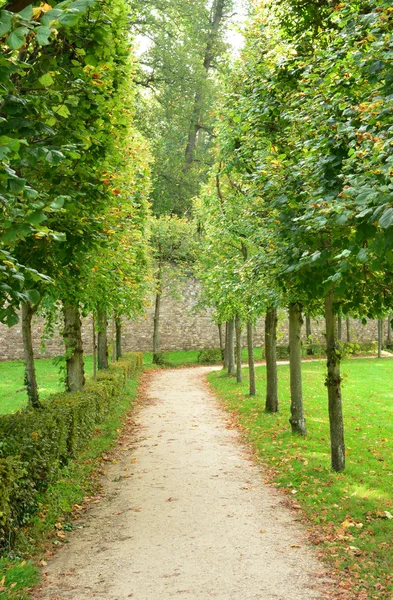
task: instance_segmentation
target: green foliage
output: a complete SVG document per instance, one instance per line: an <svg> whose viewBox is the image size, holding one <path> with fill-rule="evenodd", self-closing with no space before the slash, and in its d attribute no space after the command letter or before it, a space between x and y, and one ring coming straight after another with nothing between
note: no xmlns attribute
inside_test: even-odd
<svg viewBox="0 0 393 600"><path fill-rule="evenodd" d="M2 545L6 544L12 531L29 521L37 509L37 494L45 490L59 475L61 468L81 452L97 426L111 410L127 379L135 374L142 365L142 355L130 354L111 366L109 370L99 374L98 380L89 382L84 392L72 394L59 394L44 401L42 410L24 410L13 414L0 417L0 445L2 498L3 502L1 532Z"/></svg>
<svg viewBox="0 0 393 600"><path fill-rule="evenodd" d="M193 197L198 194L200 185L205 179L212 162L213 119L212 110L220 84L216 74L218 68L223 68L227 46L224 42L227 20L232 10L233 0L221 0L208 3L203 0L195 0L192 4L179 0L168 2L154 1L135 3L137 9L134 17L136 30L150 40L148 46L142 53L136 78L140 88L137 105L137 119L138 125L151 144L154 160L153 173L152 206L154 214L159 215L175 213L179 215L189 214Z"/></svg>

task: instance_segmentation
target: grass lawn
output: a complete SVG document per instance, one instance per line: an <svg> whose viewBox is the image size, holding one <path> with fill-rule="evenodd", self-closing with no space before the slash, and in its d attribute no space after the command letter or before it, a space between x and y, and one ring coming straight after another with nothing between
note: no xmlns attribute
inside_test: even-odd
<svg viewBox="0 0 393 600"><path fill-rule="evenodd" d="M24 371L25 367L23 361L12 361L8 362L0 362L0 414L4 414L13 412L26 405L27 401L27 395L24 384ZM44 398L52 394L63 390L62 377L59 372L59 366L55 365L52 359L37 359L36 364L37 378L40 397ZM91 356L85 356L85 367L87 375L91 377L93 370L93 362Z"/></svg>
<svg viewBox="0 0 393 600"><path fill-rule="evenodd" d="M325 362L303 362L304 400L308 434L305 440L291 434L289 422L289 368L286 364L278 367L279 381L280 413L275 415L264 413L265 367L257 367L258 397L250 398L247 394L248 382L245 368L245 384L236 384L235 380L218 371L209 374L210 384L228 408L237 414L261 460L268 468L269 478L285 490L295 502L299 503L315 526L313 537L342 579L343 597L355 600L372 599L393 600L393 361L389 359L351 359L343 362L342 373L347 455L347 467L345 472L340 474L333 473L330 468L329 428L327 413L327 391L324 385Z"/></svg>

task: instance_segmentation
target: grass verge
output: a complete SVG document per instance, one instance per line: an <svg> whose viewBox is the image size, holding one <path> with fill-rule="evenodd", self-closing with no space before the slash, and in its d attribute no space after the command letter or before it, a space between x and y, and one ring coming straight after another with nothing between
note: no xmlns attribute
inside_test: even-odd
<svg viewBox="0 0 393 600"><path fill-rule="evenodd" d="M9 361L5 362L0 362L0 414L9 414L25 406L27 402L27 394L24 382L25 363L22 361ZM43 399L48 397L52 394L58 393L64 390L64 376L59 371L59 365L55 364L57 359L38 359L35 361L40 397ZM91 355L84 358L87 377L92 376L93 370L93 361Z"/></svg>
<svg viewBox="0 0 393 600"><path fill-rule="evenodd" d="M129 380L117 403L106 420L98 427L87 448L76 460L71 462L63 469L61 478L53 485L49 487L45 494L39 500L40 511L24 530L17 541L16 546L17 550L0 559L0 600L27 600L29 596L29 589L37 584L40 578L39 564L44 560L45 553L64 543L65 531L73 529L77 524L78 515L91 496L98 492L100 487L99 480L100 471L105 455L114 445L121 431L125 416L135 402L138 386L138 380Z"/></svg>
<svg viewBox="0 0 393 600"><path fill-rule="evenodd" d="M303 362L304 400L308 432L307 439L291 435L289 423L289 366L283 365L278 366L279 380L280 414L272 415L264 412L265 367L257 367L259 396L252 398L247 395L248 381L241 385L221 372L212 372L208 377L211 387L244 428L245 432L261 461L268 469L268 479L287 493L295 509L301 507L313 526L311 533L312 541L318 545L340 580L339 597L354 600L392 600L393 596L393 503L392 490L393 468L393 362L389 359L352 359L343 362L343 389L347 452L347 468L343 474L332 473L330 466L329 431L324 362Z"/></svg>

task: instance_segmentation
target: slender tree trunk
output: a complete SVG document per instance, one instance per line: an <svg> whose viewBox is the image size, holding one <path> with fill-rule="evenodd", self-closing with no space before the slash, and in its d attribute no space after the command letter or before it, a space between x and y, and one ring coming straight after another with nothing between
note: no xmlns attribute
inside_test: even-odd
<svg viewBox="0 0 393 600"><path fill-rule="evenodd" d="M81 321L78 306L70 303L63 302L64 328L63 336L66 348L66 390L69 392L78 392L83 390L85 382L84 364L83 357L83 348L81 330Z"/></svg>
<svg viewBox="0 0 393 600"><path fill-rule="evenodd" d="M378 319L378 358L381 358L382 356L383 340L383 321L382 319Z"/></svg>
<svg viewBox="0 0 393 600"><path fill-rule="evenodd" d="M342 319L339 315L337 318L337 333L338 339L341 343L342 337Z"/></svg>
<svg viewBox="0 0 393 600"><path fill-rule="evenodd" d="M340 354L339 345L335 337L335 318L333 310L333 292L331 291L325 301L326 338L327 346L327 369L328 371L326 383L328 390L329 413L330 429L331 451L331 462L333 470L337 472L343 471L345 467L345 453L344 430L342 407L340 364Z"/></svg>
<svg viewBox="0 0 393 600"><path fill-rule="evenodd" d="M40 406L35 366L34 359L32 333L32 318L38 307L34 307L28 302L24 302L21 304L22 314L22 331L24 352L25 364L25 377L27 386L28 400L28 404L33 408L39 408Z"/></svg>
<svg viewBox="0 0 393 600"><path fill-rule="evenodd" d="M250 396L256 396L256 386L255 365L254 356L253 333L253 326L252 322L247 322L247 341L248 355L249 377L249 392Z"/></svg>
<svg viewBox="0 0 393 600"><path fill-rule="evenodd" d="M272 308L267 311L265 321L265 347L266 369L266 375L267 379L266 386L266 403L265 407L267 412L273 413L278 412L278 384L277 371L276 348L277 324L277 309Z"/></svg>
<svg viewBox="0 0 393 600"><path fill-rule="evenodd" d="M351 341L350 323L350 319L348 316L346 319L346 332L347 342L350 343Z"/></svg>
<svg viewBox="0 0 393 600"><path fill-rule="evenodd" d="M116 355L118 361L122 356L122 322L121 317L116 316L115 320L116 332Z"/></svg>
<svg viewBox="0 0 393 600"><path fill-rule="evenodd" d="M221 359L224 363L224 352L225 350L223 337L222 324L220 323L219 325L218 323L219 340L219 344L221 355Z"/></svg>
<svg viewBox="0 0 393 600"><path fill-rule="evenodd" d="M98 369L100 370L109 369L108 356L108 350L107 327L107 315L106 311L98 311L97 315L98 335Z"/></svg>
<svg viewBox="0 0 393 600"><path fill-rule="evenodd" d="M162 270L163 266L161 262L158 263L157 278L157 287L155 303L154 323L153 330L153 364L159 364L159 335L160 313L161 306L162 288Z"/></svg>
<svg viewBox="0 0 393 600"><path fill-rule="evenodd" d="M391 322L393 318L393 317L391 314L388 318L387 323L387 344L389 349L391 349L392 345L392 331Z"/></svg>
<svg viewBox="0 0 393 600"><path fill-rule="evenodd" d="M92 315L92 324L93 344L93 377L95 381L97 378L97 338L96 334L95 317L94 312Z"/></svg>
<svg viewBox="0 0 393 600"><path fill-rule="evenodd" d="M301 307L298 303L291 303L289 306L289 338L290 360L290 379L291 401L291 413L290 422L292 429L292 433L306 436L306 426L303 407L302 384L301 351L301 330L303 322L302 316Z"/></svg>
<svg viewBox="0 0 393 600"><path fill-rule="evenodd" d="M111 321L111 362L113 362L117 361L117 357L116 338L116 327L115 318L116 317L112 316Z"/></svg>
<svg viewBox="0 0 393 600"><path fill-rule="evenodd" d="M228 375L235 375L235 324L234 317L228 321Z"/></svg>
<svg viewBox="0 0 393 600"><path fill-rule="evenodd" d="M306 336L308 340L312 335L311 322L311 318L308 316L306 316Z"/></svg>
<svg viewBox="0 0 393 600"><path fill-rule="evenodd" d="M307 348L307 352L308 356L313 354L312 341L312 339L311 318L308 316L306 316L306 328Z"/></svg>
<svg viewBox="0 0 393 600"><path fill-rule="evenodd" d="M229 345L229 336L228 338L229 330L229 326L228 321L226 321L225 326L225 338L224 357L224 369L228 369L229 359L229 355L228 351Z"/></svg>
<svg viewBox="0 0 393 600"><path fill-rule="evenodd" d="M236 315L235 320L236 342L236 372L237 382L240 383L242 382L242 346L241 333L242 335L241 321L239 315Z"/></svg>

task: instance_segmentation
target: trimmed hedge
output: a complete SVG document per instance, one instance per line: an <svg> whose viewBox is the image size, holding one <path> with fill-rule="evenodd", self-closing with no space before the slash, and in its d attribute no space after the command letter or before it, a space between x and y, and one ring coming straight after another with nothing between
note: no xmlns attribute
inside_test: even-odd
<svg viewBox="0 0 393 600"><path fill-rule="evenodd" d="M378 342L353 342L355 343L342 342L340 345L341 353L341 357L345 358L349 356L357 356L371 354L376 354L378 349ZM326 349L324 345L312 343L302 345L302 357L326 358ZM289 346L285 345L277 345L277 360L289 360ZM265 358L264 348L262 348L262 359Z"/></svg>
<svg viewBox="0 0 393 600"><path fill-rule="evenodd" d="M41 409L25 409L19 412L0 417L0 546L10 545L12 532L18 527L26 523L37 511L37 495L44 490L59 477L62 467L71 459L76 457L87 444L97 426L107 416L124 386L127 379L135 375L142 366L143 354L127 354L107 370L99 372L97 380L87 382L84 392L55 394L44 401Z"/></svg>

